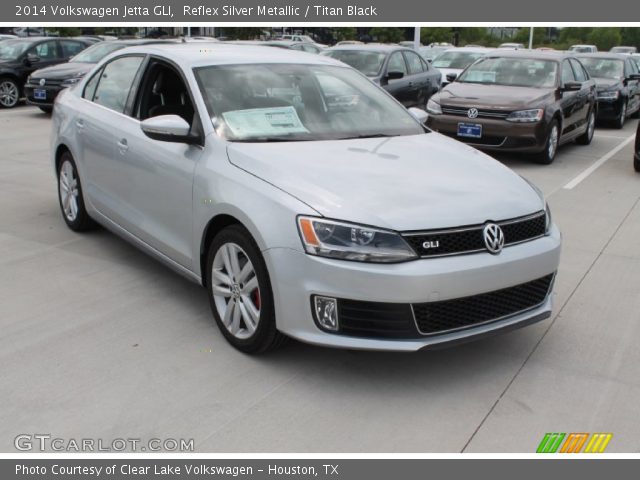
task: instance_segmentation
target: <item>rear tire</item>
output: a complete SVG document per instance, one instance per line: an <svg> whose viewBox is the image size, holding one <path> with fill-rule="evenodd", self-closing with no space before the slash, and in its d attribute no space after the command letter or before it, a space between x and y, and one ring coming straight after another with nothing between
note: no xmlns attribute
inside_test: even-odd
<svg viewBox="0 0 640 480"><path fill-rule="evenodd" d="M14 108L18 103L20 99L20 88L16 80L10 77L0 77L0 107L5 108Z"/></svg>
<svg viewBox="0 0 640 480"><path fill-rule="evenodd" d="M86 231L94 227L95 223L89 216L85 208L83 197L82 187L75 162L70 152L66 151L62 155L60 159L57 175L58 179L58 193L59 203L62 215L65 222L70 229L76 232Z"/></svg>
<svg viewBox="0 0 640 480"><path fill-rule="evenodd" d="M589 145L592 141L595 129L596 118L595 111L591 110L587 119L587 128L584 134L583 134L576 139L576 143L582 145Z"/></svg>
<svg viewBox="0 0 640 480"><path fill-rule="evenodd" d="M554 119L550 125L544 150L538 154L535 158L538 163L546 165L550 164L554 161L557 151L560 135L560 131L558 119Z"/></svg>
<svg viewBox="0 0 640 480"><path fill-rule="evenodd" d="M256 354L279 348L288 338L277 330L272 289L266 265L260 250L248 231L240 225L230 225L217 234L210 244L207 256L206 284L213 316L222 334L231 345L245 353Z"/></svg>

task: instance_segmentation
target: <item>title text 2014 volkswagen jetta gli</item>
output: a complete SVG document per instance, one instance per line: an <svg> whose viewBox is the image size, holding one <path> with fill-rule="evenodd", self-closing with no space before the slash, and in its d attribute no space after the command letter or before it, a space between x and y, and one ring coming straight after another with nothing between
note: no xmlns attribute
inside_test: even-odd
<svg viewBox="0 0 640 480"><path fill-rule="evenodd" d="M241 351L257 352L278 346L287 335L314 344L367 349L414 350L446 342L456 342L521 326L549 317L551 310L551 293L560 253L560 235L538 190L503 165L468 146L428 130L389 95L358 72L328 57L250 46L176 44L134 47L116 52L96 66L79 84L59 95L53 115L52 153L63 216L70 229L83 230L98 222L207 288L214 317L227 340Z"/></svg>

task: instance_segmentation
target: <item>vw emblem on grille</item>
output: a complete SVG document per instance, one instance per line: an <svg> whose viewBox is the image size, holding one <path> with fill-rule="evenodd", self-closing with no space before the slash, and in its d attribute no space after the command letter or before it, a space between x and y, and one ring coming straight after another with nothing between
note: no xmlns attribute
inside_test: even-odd
<svg viewBox="0 0 640 480"><path fill-rule="evenodd" d="M489 223L484 226L483 232L483 237L485 245L488 251L493 254L499 254L502 250L504 246L505 240L503 232L499 225L493 223Z"/></svg>
<svg viewBox="0 0 640 480"><path fill-rule="evenodd" d="M477 118L479 113L477 108L470 108L467 112L467 114L468 118L473 119Z"/></svg>
<svg viewBox="0 0 640 480"><path fill-rule="evenodd" d="M46 82L46 81L44 78L40 80L39 83L40 86L44 86Z"/></svg>

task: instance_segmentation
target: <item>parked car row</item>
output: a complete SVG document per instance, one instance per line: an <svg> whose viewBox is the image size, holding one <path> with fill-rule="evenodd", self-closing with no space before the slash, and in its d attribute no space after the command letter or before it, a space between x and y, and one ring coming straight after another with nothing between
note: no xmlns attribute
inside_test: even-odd
<svg viewBox="0 0 640 480"><path fill-rule="evenodd" d="M540 163L548 164L554 161L559 145L573 141L587 146L592 140L597 119L613 120L615 126L621 129L628 116L635 115L640 111L640 72L630 57L611 53L574 55L568 53L527 50L502 51L496 50L478 59L455 78L450 74L451 83L430 99L427 108L429 114L427 125L436 131L483 150L519 152L533 154Z"/></svg>

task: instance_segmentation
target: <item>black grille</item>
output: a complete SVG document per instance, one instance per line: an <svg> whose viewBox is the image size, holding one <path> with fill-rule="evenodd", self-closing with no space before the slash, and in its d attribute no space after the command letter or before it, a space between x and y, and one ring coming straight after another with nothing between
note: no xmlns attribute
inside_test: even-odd
<svg viewBox="0 0 640 480"><path fill-rule="evenodd" d="M58 86L62 84L62 80L56 79L45 79L45 87ZM40 78L32 78L30 82L30 83L34 85L39 86Z"/></svg>
<svg viewBox="0 0 640 480"><path fill-rule="evenodd" d="M377 338L414 338L418 336L410 305L404 304L339 300L338 309L340 328L340 333L351 336Z"/></svg>
<svg viewBox="0 0 640 480"><path fill-rule="evenodd" d="M463 298L443 301L418 304L412 305L418 330L424 335L430 335L452 330L465 328L495 320L528 310L543 303L549 291L553 278L553 273L539 279L509 288Z"/></svg>
<svg viewBox="0 0 640 480"><path fill-rule="evenodd" d="M483 231L484 225L477 225L469 227L436 231L429 231L418 233L405 233L404 238L420 257L430 257L477 252L486 250L483 237ZM544 235L546 223L545 212L541 211L529 216L516 219L495 222L502 228L505 238L505 246L534 239ZM429 245L425 248L425 243Z"/></svg>

